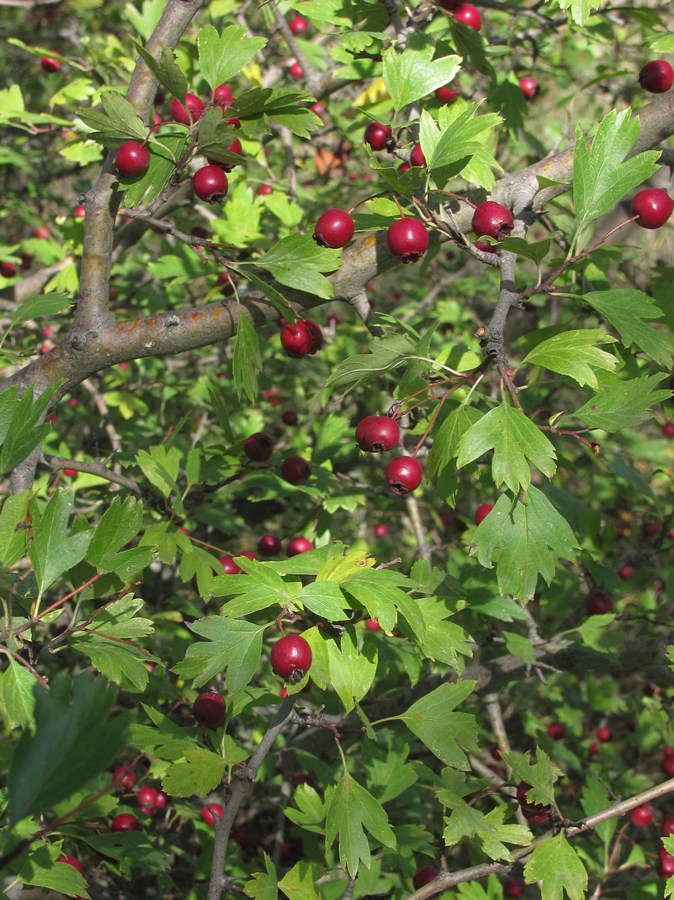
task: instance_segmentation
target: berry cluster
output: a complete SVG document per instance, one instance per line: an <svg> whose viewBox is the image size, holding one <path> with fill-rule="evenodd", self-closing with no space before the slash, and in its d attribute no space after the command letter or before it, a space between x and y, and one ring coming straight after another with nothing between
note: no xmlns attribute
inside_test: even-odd
<svg viewBox="0 0 674 900"><path fill-rule="evenodd" d="M400 427L395 419L385 416L376 416L372 415L364 418L357 425L355 434L357 443L360 449L366 452L376 453L391 450L397 445L400 438ZM389 488L395 495L402 496L416 490L420 485L423 478L423 468L421 462L414 456L402 455L393 458L388 464L386 471L386 476Z"/></svg>

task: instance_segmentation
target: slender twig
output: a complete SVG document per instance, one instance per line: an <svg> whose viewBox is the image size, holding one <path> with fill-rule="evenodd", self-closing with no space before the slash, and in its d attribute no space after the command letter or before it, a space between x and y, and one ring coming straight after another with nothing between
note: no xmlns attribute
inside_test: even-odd
<svg viewBox="0 0 674 900"><path fill-rule="evenodd" d="M58 457L44 457L44 462L54 471L70 468L74 470L98 476L106 480L126 488L138 496L141 496L141 491L139 486L134 480L110 470L103 463L97 462L88 462Z"/></svg>

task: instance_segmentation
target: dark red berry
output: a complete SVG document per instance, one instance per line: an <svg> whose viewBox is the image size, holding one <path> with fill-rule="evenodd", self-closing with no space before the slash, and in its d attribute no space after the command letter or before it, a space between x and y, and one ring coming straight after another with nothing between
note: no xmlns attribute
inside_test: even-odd
<svg viewBox="0 0 674 900"><path fill-rule="evenodd" d="M291 31L294 35L300 35L305 34L308 30L309 24L307 20L301 16L295 16L290 20L288 24Z"/></svg>
<svg viewBox="0 0 674 900"><path fill-rule="evenodd" d="M305 482L310 477L310 465L305 459L297 455L291 455L284 460L281 467L281 476L285 481L295 485Z"/></svg>
<svg viewBox="0 0 674 900"><path fill-rule="evenodd" d="M653 807L647 803L646 804L642 804L632 809L629 814L630 822L637 827L646 827L652 823L654 816L654 812Z"/></svg>
<svg viewBox="0 0 674 900"><path fill-rule="evenodd" d="M479 10L473 5L469 3L460 3L453 8L452 14L455 20L477 31L481 29L481 16Z"/></svg>
<svg viewBox="0 0 674 900"><path fill-rule="evenodd" d="M641 531L643 536L647 538L649 537L653 537L659 534L660 530L660 524L655 521L651 520L643 523Z"/></svg>
<svg viewBox="0 0 674 900"><path fill-rule="evenodd" d="M660 831L662 836L669 836L674 835L674 816L665 816L662 821Z"/></svg>
<svg viewBox="0 0 674 900"><path fill-rule="evenodd" d="M214 802L210 802L203 806L200 811L200 816L203 822L208 825L214 826L224 813L224 808L221 804Z"/></svg>
<svg viewBox="0 0 674 900"><path fill-rule="evenodd" d="M221 725L225 718L226 706L224 698L219 694L214 691L205 691L198 695L193 704L192 711L196 721L210 728L217 728Z"/></svg>
<svg viewBox="0 0 674 900"><path fill-rule="evenodd" d="M387 230L387 243L391 253L405 264L416 262L423 256L427 249L429 244L428 232L425 225L418 219L410 217L405 217L393 222Z"/></svg>
<svg viewBox="0 0 674 900"><path fill-rule="evenodd" d="M372 122L365 128L364 139L374 152L390 148L393 143L393 133L391 127L382 123L376 122Z"/></svg>
<svg viewBox="0 0 674 900"><path fill-rule="evenodd" d="M522 93L527 100L533 100L538 95L540 88L538 81L534 78L530 76L525 76L519 79L519 83Z"/></svg>
<svg viewBox="0 0 674 900"><path fill-rule="evenodd" d="M361 450L368 452L377 452L388 451L394 448L398 443L400 435L400 428L397 421L387 416L372 416L367 416L358 423L355 433L356 441Z"/></svg>
<svg viewBox="0 0 674 900"><path fill-rule="evenodd" d="M425 156L420 145L421 144L415 144L412 148L409 159L411 166L424 167L427 165Z"/></svg>
<svg viewBox="0 0 674 900"><path fill-rule="evenodd" d="M136 795L136 799L138 806L142 809L151 813L154 809L158 793L157 789L149 785L145 785L138 788Z"/></svg>
<svg viewBox="0 0 674 900"><path fill-rule="evenodd" d="M669 90L674 82L674 69L666 60L658 59L649 62L642 67L639 74L639 83L642 88L652 93L663 93Z"/></svg>
<svg viewBox="0 0 674 900"><path fill-rule="evenodd" d="M668 878L674 875L674 856L663 848L658 850L658 863L657 867L658 875L663 878Z"/></svg>
<svg viewBox="0 0 674 900"><path fill-rule="evenodd" d="M663 188L647 188L640 191L633 197L631 205L631 215L637 217L635 221L637 225L647 229L656 229L662 226L668 221L674 210L674 202Z"/></svg>
<svg viewBox="0 0 674 900"><path fill-rule="evenodd" d="M226 174L220 166L216 165L207 165L196 171L192 179L193 188L196 195L201 199L211 204L222 201L227 194L228 190L228 182Z"/></svg>
<svg viewBox="0 0 674 900"><path fill-rule="evenodd" d="M113 818L110 825L110 830L116 832L140 830L140 822L134 815L126 813L122 813Z"/></svg>
<svg viewBox="0 0 674 900"><path fill-rule="evenodd" d="M57 72L61 70L62 65L61 61L55 58L47 56L42 56L40 59L40 64L44 71L51 73Z"/></svg>
<svg viewBox="0 0 674 900"><path fill-rule="evenodd" d="M265 534L258 540L258 548L261 554L265 556L273 556L278 554L281 549L281 542L277 536L269 534Z"/></svg>
<svg viewBox="0 0 674 900"><path fill-rule="evenodd" d="M668 421L661 427L661 432L664 436L669 438L674 437L674 421Z"/></svg>
<svg viewBox="0 0 674 900"><path fill-rule="evenodd" d="M661 767L664 773L670 778L674 778L674 754L669 753L665 755L662 760Z"/></svg>
<svg viewBox="0 0 674 900"><path fill-rule="evenodd" d="M295 537L289 541L287 552L288 557L292 557L309 551L314 549L313 544L307 539L303 537Z"/></svg>
<svg viewBox="0 0 674 900"><path fill-rule="evenodd" d="M296 61L290 65L288 71L290 76L296 79L302 79L304 76L304 72L300 64Z"/></svg>
<svg viewBox="0 0 674 900"><path fill-rule="evenodd" d="M547 727L547 733L550 738L554 740L560 740L564 738L566 734L565 726L561 723L557 722L551 722Z"/></svg>
<svg viewBox="0 0 674 900"><path fill-rule="evenodd" d="M475 511L474 516L474 521L475 525L478 525L490 514L493 509L493 504L488 503L484 503L479 506Z"/></svg>
<svg viewBox="0 0 674 900"><path fill-rule="evenodd" d="M219 558L219 560L225 574L242 574L243 570L235 563L234 559L230 556L223 556Z"/></svg>
<svg viewBox="0 0 674 900"><path fill-rule="evenodd" d="M55 862L62 862L67 864L71 866L77 870L80 874L84 874L84 867L80 860L70 855L61 855L56 858Z"/></svg>
<svg viewBox="0 0 674 900"><path fill-rule="evenodd" d="M219 274L217 280L217 284L220 288L221 292L224 296L230 296L235 293L235 281L232 276L231 273L226 271Z"/></svg>
<svg viewBox="0 0 674 900"><path fill-rule="evenodd" d="M288 355L294 358L301 358L312 353L312 347L315 342L315 337L312 332L306 321L301 319L293 323L286 323L282 328L280 334L281 343L283 348Z"/></svg>
<svg viewBox="0 0 674 900"><path fill-rule="evenodd" d="M309 669L312 662L312 651L307 641L299 635L290 634L280 638L271 649L270 658L273 672L288 681L295 682L300 681Z"/></svg>
<svg viewBox="0 0 674 900"><path fill-rule="evenodd" d="M297 413L293 410L287 410L282 413L281 418L284 425L291 426L297 425L298 421Z"/></svg>
<svg viewBox="0 0 674 900"><path fill-rule="evenodd" d="M449 104L454 102L460 95L460 86L458 80L456 80L450 85L441 87L435 90L435 96L442 101Z"/></svg>
<svg viewBox="0 0 674 900"><path fill-rule="evenodd" d="M425 865L418 868L413 878L413 887L417 890L435 880L439 874L439 869L431 865Z"/></svg>
<svg viewBox="0 0 674 900"><path fill-rule="evenodd" d="M311 338L310 354L314 354L322 347L323 341L323 335L320 326L315 321L305 318L304 323L309 330Z"/></svg>
<svg viewBox="0 0 674 900"><path fill-rule="evenodd" d="M112 780L114 786L119 789L127 789L133 786L136 780L136 775L134 769L129 766L120 766L113 771Z"/></svg>
<svg viewBox="0 0 674 900"><path fill-rule="evenodd" d="M603 726L596 729L596 736L599 741L603 743L611 742L613 738L613 733L611 727Z"/></svg>
<svg viewBox="0 0 674 900"><path fill-rule="evenodd" d="M423 476L423 468L421 463L417 458L403 455L393 458L389 463L386 470L386 476L389 488L394 494L401 496L416 490L422 482Z"/></svg>
<svg viewBox="0 0 674 900"><path fill-rule="evenodd" d="M520 882L513 879L509 879L503 883L503 894L504 898L520 898L524 893L524 885Z"/></svg>
<svg viewBox="0 0 674 900"><path fill-rule="evenodd" d="M514 223L513 215L509 210L500 204L492 201L487 201L477 205L472 218L472 229L477 236L488 236L500 241L511 233Z"/></svg>
<svg viewBox="0 0 674 900"><path fill-rule="evenodd" d="M633 575L635 570L633 566L628 565L624 565L619 568L617 573L620 578L624 580L630 579Z"/></svg>
<svg viewBox="0 0 674 900"><path fill-rule="evenodd" d="M598 615L611 613L613 610L613 603L609 595L604 591L598 588L594 588L587 596L585 600L585 605L588 615Z"/></svg>
<svg viewBox="0 0 674 900"><path fill-rule="evenodd" d="M184 105L177 98L173 99L170 105L171 114L174 120L180 123L188 126L199 119L205 108L203 101L197 96L191 93L186 93Z"/></svg>
<svg viewBox="0 0 674 900"><path fill-rule="evenodd" d="M270 436L263 432L256 432L249 436L244 442L243 449L246 456L252 461L261 462L268 460L272 454L273 450L273 442Z"/></svg>
<svg viewBox="0 0 674 900"><path fill-rule="evenodd" d="M213 105L225 108L231 106L234 98L231 88L226 84L220 84L214 89L212 101Z"/></svg>
<svg viewBox="0 0 674 900"><path fill-rule="evenodd" d="M531 785L525 782L520 782L516 791L516 797L521 809L522 813L528 821L534 824L545 824L549 821L551 816L550 807L543 804L532 802L527 799L528 792L531 788Z"/></svg>
<svg viewBox="0 0 674 900"><path fill-rule="evenodd" d="M316 114L317 116L322 117L326 114L327 110L325 106L322 102L318 101L310 106L310 110Z"/></svg>
<svg viewBox="0 0 674 900"><path fill-rule="evenodd" d="M381 627L380 623L376 620L368 617L365 621L365 629L372 631L380 631Z"/></svg>
<svg viewBox="0 0 674 900"><path fill-rule="evenodd" d="M147 147L143 144L134 140L123 143L118 149L114 158L114 164L117 171L122 177L128 177L139 176L145 173L149 167L150 163L150 153Z"/></svg>
<svg viewBox="0 0 674 900"><path fill-rule="evenodd" d="M349 212L336 208L330 208L323 213L317 221L313 235L314 240L321 246L333 249L344 247L354 236L354 222Z"/></svg>
<svg viewBox="0 0 674 900"><path fill-rule="evenodd" d="M0 264L0 274L5 278L11 278L15 277L18 271L16 265L10 262L2 261Z"/></svg>

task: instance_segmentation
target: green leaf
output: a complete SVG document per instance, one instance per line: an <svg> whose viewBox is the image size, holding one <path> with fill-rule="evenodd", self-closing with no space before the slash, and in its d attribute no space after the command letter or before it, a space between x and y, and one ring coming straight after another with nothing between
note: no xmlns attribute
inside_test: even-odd
<svg viewBox="0 0 674 900"><path fill-rule="evenodd" d="M553 764L548 756L542 748L536 747L536 761L533 765L529 759L528 755L514 752L504 753L503 757L506 763L512 770L514 781L529 783L531 787L527 794L527 801L543 805L556 805L554 793L554 784L564 773Z"/></svg>
<svg viewBox="0 0 674 900"><path fill-rule="evenodd" d="M51 585L59 576L73 567L84 558L92 535L90 530L68 535L67 528L73 502L73 494L56 489L49 500L41 515L34 517L34 541L28 552L35 571L35 575L41 592Z"/></svg>
<svg viewBox="0 0 674 900"><path fill-rule="evenodd" d="M236 131L235 127L227 123L221 108L216 107L206 110L201 116L198 123L198 150L210 159L215 159L230 164L240 163L241 159L240 155L233 153L227 149L234 139Z"/></svg>
<svg viewBox="0 0 674 900"><path fill-rule="evenodd" d="M151 446L149 452L141 449L136 456L136 461L149 481L160 493L164 498L168 498L171 493L179 493L177 481L180 464L180 451L174 447L167 447L162 444Z"/></svg>
<svg viewBox="0 0 674 900"><path fill-rule="evenodd" d="M350 357L341 362L327 381L327 387L354 387L370 379L403 365L409 356L414 354L415 347L408 338L400 334L392 333L379 338L375 338L370 342L369 352Z"/></svg>
<svg viewBox="0 0 674 900"><path fill-rule="evenodd" d="M219 34L212 25L207 25L199 31L197 38L200 73L212 90L233 77L253 58L254 54L267 45L267 38L246 38L247 28L237 25L230 25Z"/></svg>
<svg viewBox="0 0 674 900"><path fill-rule="evenodd" d="M340 251L319 247L313 239L307 235L293 234L283 238L271 247L267 253L256 261L255 265L268 271L283 285L312 294L323 299L330 299L334 294L332 283L320 273L337 270L341 262Z"/></svg>
<svg viewBox="0 0 674 900"><path fill-rule="evenodd" d="M66 799L91 778L106 769L126 746L128 718L126 714L110 716L118 694L103 679L84 674L73 679L69 673L53 679L50 692L36 688L35 734L24 732L17 745L8 776L9 814L11 825L28 816L45 812L61 801Z"/></svg>
<svg viewBox="0 0 674 900"><path fill-rule="evenodd" d="M86 125L94 129L94 133L90 137L104 144L114 144L129 140L145 141L148 135L148 128L138 115L132 104L118 93L109 91L101 95L101 104L104 110L96 109L78 109L78 115Z"/></svg>
<svg viewBox="0 0 674 900"><path fill-rule="evenodd" d="M415 43L422 43L411 39L402 53L395 47L391 47L382 53L383 65L383 78L396 111L431 93L436 89L451 82L459 70L461 61L460 57L454 55L432 60L435 46L430 42L425 42L420 46L414 47Z"/></svg>
<svg viewBox="0 0 674 900"><path fill-rule="evenodd" d="M21 728L33 729L35 724L34 714L35 704L35 690L38 683L34 675L26 668L10 657L7 669L0 674L0 705L2 709L3 716L12 728Z"/></svg>
<svg viewBox="0 0 674 900"><path fill-rule="evenodd" d="M288 321L292 321L295 316L295 312L283 295L274 287L250 270L247 270L241 273L254 285L264 293L267 298L281 316L285 317Z"/></svg>
<svg viewBox="0 0 674 900"><path fill-rule="evenodd" d="M628 427L638 425L652 417L651 407L671 397L671 390L656 390L656 386L667 376L663 375L651 375L633 378L628 381L618 381L613 385L598 392L580 408L574 412L573 416L579 419L591 428L599 428L612 433Z"/></svg>
<svg viewBox="0 0 674 900"><path fill-rule="evenodd" d="M352 878L356 876L361 861L368 869L371 861L371 852L366 830L379 843L390 848L396 847L396 840L384 809L372 795L345 772L334 791L328 811L326 823L326 845L330 846L338 836L339 842L339 860Z"/></svg>
<svg viewBox="0 0 674 900"><path fill-rule="evenodd" d="M149 676L146 664L148 658L138 647L106 639L104 635L92 634L78 637L70 642L70 646L88 656L93 666L110 680L125 690L131 692L143 692L147 687Z"/></svg>
<svg viewBox="0 0 674 900"><path fill-rule="evenodd" d="M650 326L645 320L660 319L664 314L651 297L641 291L632 289L596 291L584 295L583 299L589 304L620 333L621 341L628 348L634 344L664 368L672 369L674 342L671 336Z"/></svg>
<svg viewBox="0 0 674 900"><path fill-rule="evenodd" d="M244 894L256 900L277 900L278 896L278 881L275 866L270 858L265 851L264 858L266 873L253 873L247 882L244 887Z"/></svg>
<svg viewBox="0 0 674 900"><path fill-rule="evenodd" d="M596 389L598 384L594 369L614 371L618 360L612 355L593 345L603 343L614 343L616 339L600 329L579 329L560 333L540 342L526 356L521 365L532 364L541 366L555 372L569 376L582 386L587 384Z"/></svg>
<svg viewBox="0 0 674 900"><path fill-rule="evenodd" d="M3 503L0 513L0 561L7 567L14 565L24 554L25 550L27 533L26 529L28 513L28 506L30 499L30 492L26 491L8 496Z"/></svg>
<svg viewBox="0 0 674 900"><path fill-rule="evenodd" d="M278 885L282 892L282 896L292 900L321 900L322 895L318 893L315 884L321 877L323 873L318 864L305 861L300 861L294 865L292 869L286 873Z"/></svg>
<svg viewBox="0 0 674 900"><path fill-rule="evenodd" d="M322 120L305 105L315 99L306 92L295 89L276 88L254 89L238 96L236 102L237 116L246 123L248 132L260 135L271 132L275 124L282 125L298 136L308 138L313 132L322 127Z"/></svg>
<svg viewBox="0 0 674 900"><path fill-rule="evenodd" d="M258 333L249 316L239 307L238 325L233 348L233 373L235 389L239 400L244 394L252 404L256 399L258 392L258 376L262 368L262 361L259 342Z"/></svg>
<svg viewBox="0 0 674 900"><path fill-rule="evenodd" d="M81 627L75 625L75 633L79 634L83 630L91 629L95 631L120 640L136 640L154 633L154 623L152 619L139 617L137 613L144 607L144 601L140 598L135 598L131 592L99 610L91 624Z"/></svg>
<svg viewBox="0 0 674 900"><path fill-rule="evenodd" d="M430 481L436 479L442 480L443 496L449 503L453 503L458 487L458 478L456 468L456 458L458 454L460 441L463 436L474 423L480 419L481 415L476 409L460 404L448 414L433 436L433 440L426 463L426 478Z"/></svg>
<svg viewBox="0 0 674 900"><path fill-rule="evenodd" d="M186 146L188 138L187 128L175 125L175 133L163 133L160 138L151 141L149 145L150 153L150 166L142 176L128 179L120 179L120 188L123 193L123 203L128 207L136 207L142 202L149 204L163 191L175 171L176 161L182 153ZM196 266L198 259L195 253L184 246L183 252L192 256Z"/></svg>
<svg viewBox="0 0 674 900"><path fill-rule="evenodd" d="M130 497L123 501L117 496L100 519L91 539L86 558L101 571L113 571L123 553L119 553L140 531L143 521L143 509L142 502Z"/></svg>
<svg viewBox="0 0 674 900"><path fill-rule="evenodd" d="M342 636L339 649L335 641L327 641L330 679L347 712L353 709L355 704L367 694L376 676L378 655L376 645L370 641L359 650L353 628L348 626Z"/></svg>
<svg viewBox="0 0 674 900"><path fill-rule="evenodd" d="M594 11L601 8L604 0L552 0L556 4L563 10L568 10L570 18L578 25L585 25Z"/></svg>
<svg viewBox="0 0 674 900"><path fill-rule="evenodd" d="M443 838L448 847L456 846L462 839L478 838L484 852L492 860L512 860L512 855L506 845L527 846L534 838L526 826L515 824L504 824L504 819L509 810L505 805L497 806L486 815L478 809L471 806L458 796L452 796L450 800L452 811L446 823ZM440 797L444 797L445 792L443 790Z"/></svg>
<svg viewBox="0 0 674 900"><path fill-rule="evenodd" d="M179 797L187 797L195 795L203 796L214 790L220 785L227 766L227 761L221 756L207 749L196 746L185 752L185 758L170 765L167 769L162 779L162 787L169 795Z"/></svg>
<svg viewBox="0 0 674 900"><path fill-rule="evenodd" d="M583 900L587 888L588 880L587 872L577 853L565 838L562 832L539 844L534 850L524 869L525 882L530 885L540 882L541 900L562 900L565 896L573 900Z"/></svg>
<svg viewBox="0 0 674 900"><path fill-rule="evenodd" d="M182 677L191 678L195 687L202 686L226 670L228 690L233 693L242 690L250 682L258 668L261 652L263 627L239 620L233 620L217 616L203 618L189 625L189 628L197 634L208 639L206 643L201 642L192 644L188 649L183 660L171 669Z"/></svg>
<svg viewBox="0 0 674 900"><path fill-rule="evenodd" d="M611 804L606 788L597 777L589 777L582 789L582 807L586 818L607 808ZM606 853L620 822L617 817L613 817L597 824L593 831L604 843Z"/></svg>
<svg viewBox="0 0 674 900"><path fill-rule="evenodd" d="M526 259L530 259L538 264L548 255L552 244L552 237L550 236L537 241L528 241L522 238L516 237L508 237L499 242L499 248L516 254ZM517 91L522 92L518 85Z"/></svg>
<svg viewBox="0 0 674 900"><path fill-rule="evenodd" d="M16 875L16 881L20 884L53 890L71 897L83 896L87 891L87 884L85 878L78 870L68 863L55 861L60 852L56 844L42 843L33 847L29 853L25 855ZM24 894L34 893L26 891Z"/></svg>
<svg viewBox="0 0 674 900"><path fill-rule="evenodd" d="M398 717L424 744L436 756L447 765L457 769L467 770L470 764L463 750L474 750L477 746L477 728L475 718L472 714L451 712L473 692L476 682L466 680L453 683L444 683L416 702L404 713Z"/></svg>
<svg viewBox="0 0 674 900"><path fill-rule="evenodd" d="M480 563L489 568L495 561L499 589L502 594L511 594L517 598L531 598L535 592L538 574L542 575L548 584L552 582L557 562L561 559L574 560L578 544L568 523L538 488L530 486L526 494L524 502L514 501L505 494L500 497L491 512L480 524L474 534L471 555L476 553Z"/></svg>
<svg viewBox="0 0 674 900"><path fill-rule="evenodd" d="M435 597L416 598L415 602L424 620L425 630L420 639L420 644L425 655L431 659L446 663L456 671L462 672L464 663L462 656L472 656L472 650L469 643L470 637L460 626L452 622L446 621L451 612L446 601Z"/></svg>
<svg viewBox="0 0 674 900"><path fill-rule="evenodd" d="M340 588L337 584L327 581L321 581L317 580L303 587L296 599L300 601L312 612L331 622L343 621L348 618L351 611L348 602Z"/></svg>
<svg viewBox="0 0 674 900"><path fill-rule="evenodd" d="M50 426L46 424L37 425L38 421L43 417L56 391L60 386L60 382L48 388L33 401L33 385L29 386L19 397L18 387L12 387L0 393L0 475L7 474L23 461L40 443L50 431Z"/></svg>
<svg viewBox="0 0 674 900"><path fill-rule="evenodd" d="M640 130L638 118L631 118L632 111L628 109L619 112L612 110L602 120L590 147L581 127L577 127L574 154L573 181L573 199L580 224L593 221L613 208L624 195L647 180L657 169L658 151L646 151L625 159L637 140Z"/></svg>
<svg viewBox="0 0 674 900"><path fill-rule="evenodd" d="M135 42L136 48L148 67L153 73L157 79L167 90L171 94L182 102L184 102L188 87L187 81L182 71L176 62L174 53L167 46L162 46L161 53L158 59L146 51L139 43Z"/></svg>
<svg viewBox="0 0 674 900"><path fill-rule="evenodd" d="M420 143L426 159L431 177L439 189L444 189L451 180L460 174L469 181L488 190L494 185L495 179L492 170L501 170L491 151L496 129L502 120L496 113L478 114L480 103L467 104L458 101L450 106L441 108L437 124L427 111L422 112L420 120Z"/></svg>
<svg viewBox="0 0 674 900"><path fill-rule="evenodd" d="M466 431L460 440L457 467L462 468L493 448L492 475L497 488L505 484L514 494L520 488L527 488L531 480L530 462L550 479L556 471L556 454L552 443L522 411L504 402L487 413Z"/></svg>
<svg viewBox="0 0 674 900"><path fill-rule="evenodd" d="M71 298L61 293L52 292L31 297L19 305L12 314L10 322L10 328L22 324L32 319L55 316L70 309L73 302Z"/></svg>

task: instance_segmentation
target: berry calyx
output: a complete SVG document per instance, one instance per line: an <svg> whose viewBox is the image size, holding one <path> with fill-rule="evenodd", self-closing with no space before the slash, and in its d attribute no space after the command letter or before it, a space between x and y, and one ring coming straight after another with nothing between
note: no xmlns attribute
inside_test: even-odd
<svg viewBox="0 0 674 900"><path fill-rule="evenodd" d="M491 201L486 201L477 206L473 214L471 226L476 236L487 236L500 241L511 233L514 223L513 215L507 208L498 203Z"/></svg>
<svg viewBox="0 0 674 900"><path fill-rule="evenodd" d="M417 262L425 253L429 244L428 232L424 224L418 219L411 217L406 217L392 222L387 231L387 243L391 254L406 264Z"/></svg>
<svg viewBox="0 0 674 900"><path fill-rule="evenodd" d="M187 93L183 104L175 97L170 104L171 115L175 121L188 126L199 119L205 108L203 101L196 95L192 93Z"/></svg>
<svg viewBox="0 0 674 900"><path fill-rule="evenodd" d="M588 615L598 615L611 613L613 610L613 603L609 595L601 589L595 588L586 596L585 605Z"/></svg>
<svg viewBox="0 0 674 900"><path fill-rule="evenodd" d="M356 442L362 451L374 453L391 450L398 444L400 433L400 428L397 421L387 416L372 416L367 416L358 423L355 433Z"/></svg>
<svg viewBox="0 0 674 900"><path fill-rule="evenodd" d="M140 830L140 822L134 815L127 813L122 813L113 818L110 825L110 830L116 832Z"/></svg>
<svg viewBox="0 0 674 900"><path fill-rule="evenodd" d="M200 816L203 822L208 825L214 826L224 813L224 808L221 804L214 802L210 802L202 807L200 811Z"/></svg>
<svg viewBox="0 0 674 900"><path fill-rule="evenodd" d="M439 874L439 869L431 865L425 865L418 868L413 878L413 887L417 890L435 880Z"/></svg>
<svg viewBox="0 0 674 900"><path fill-rule="evenodd" d="M288 557L292 557L309 551L314 549L312 542L303 537L295 537L289 541L287 551Z"/></svg>
<svg viewBox="0 0 674 900"><path fill-rule="evenodd" d="M313 235L314 240L321 246L333 249L343 248L353 237L354 231L354 222L349 212L336 208L329 208L317 220Z"/></svg>
<svg viewBox="0 0 674 900"><path fill-rule="evenodd" d="M519 79L519 85L524 96L528 100L533 100L538 95L540 88L538 81L534 78L530 76L525 76Z"/></svg>
<svg viewBox="0 0 674 900"><path fill-rule="evenodd" d="M305 459L297 455L291 455L283 461L280 472L282 478L291 484L296 485L303 483L310 477L310 465Z"/></svg>
<svg viewBox="0 0 674 900"><path fill-rule="evenodd" d="M295 36L304 34L308 31L309 25L308 21L303 16L295 16L288 23L290 30Z"/></svg>
<svg viewBox="0 0 674 900"><path fill-rule="evenodd" d="M265 534L258 540L258 549L261 554L265 556L273 556L278 554L281 549L281 542L277 536L269 534Z"/></svg>
<svg viewBox="0 0 674 900"><path fill-rule="evenodd" d="M632 824L638 827L645 827L652 823L654 816L654 809L650 804L646 803L638 806L631 810L629 815L630 821Z"/></svg>
<svg viewBox="0 0 674 900"><path fill-rule="evenodd" d="M674 209L674 202L663 188L647 188L638 192L633 198L631 204L631 215L637 217L635 221L637 225L647 229L656 229L664 225L670 218Z"/></svg>
<svg viewBox="0 0 674 900"><path fill-rule="evenodd" d="M70 855L59 855L55 861L65 863L71 866L77 870L80 874L84 874L84 867L80 860Z"/></svg>
<svg viewBox="0 0 674 900"><path fill-rule="evenodd" d="M145 173L149 167L150 163L150 153L146 146L140 142L131 140L124 143L118 148L114 158L114 165L118 173L123 177L130 177L139 176Z"/></svg>
<svg viewBox="0 0 674 900"><path fill-rule="evenodd" d="M244 453L251 461L262 462L268 460L272 454L273 450L273 442L270 436L263 432L256 432L249 436L245 441L243 447Z"/></svg>
<svg viewBox="0 0 674 900"><path fill-rule="evenodd" d="M475 525L478 525L490 514L493 509L493 504L488 503L484 503L479 506L475 511L474 516L474 521Z"/></svg>
<svg viewBox="0 0 674 900"><path fill-rule="evenodd" d="M192 179L192 183L195 194L201 199L211 204L222 201L227 194L228 190L228 182L226 174L220 166L216 165L207 165L196 171Z"/></svg>
<svg viewBox="0 0 674 900"><path fill-rule="evenodd" d="M312 662L312 651L307 641L299 635L290 634L280 638L271 649L270 658L272 668L275 674L293 683L300 681L309 669Z"/></svg>
<svg viewBox="0 0 674 900"><path fill-rule="evenodd" d="M460 3L453 7L452 14L456 22L460 22L474 30L479 31L481 27L481 16L479 10L473 5L469 3Z"/></svg>
<svg viewBox="0 0 674 900"><path fill-rule="evenodd" d="M425 167L427 164L426 159L420 144L414 144L410 153L409 161L411 166L420 167Z"/></svg>
<svg viewBox="0 0 674 900"><path fill-rule="evenodd" d="M394 458L389 463L386 470L386 476L389 488L395 495L402 496L412 492L418 488L423 478L423 468L421 462L415 457L402 455Z"/></svg>
<svg viewBox="0 0 674 900"><path fill-rule="evenodd" d="M674 82L674 68L665 60L659 59L650 61L643 66L639 74L639 83L642 88L651 93L663 93L669 90Z"/></svg>
<svg viewBox="0 0 674 900"><path fill-rule="evenodd" d="M193 715L197 722L211 728L217 728L221 725L225 718L226 706L224 698L219 694L214 691L206 691L199 694L195 700L192 709Z"/></svg>
<svg viewBox="0 0 674 900"><path fill-rule="evenodd" d="M133 786L136 780L136 775L134 769L129 766L120 766L115 769L112 776L112 781L114 786L119 789L127 789Z"/></svg>
<svg viewBox="0 0 674 900"><path fill-rule="evenodd" d="M364 139L374 152L386 149L391 149L393 145L393 133L391 127L382 123L376 122L372 122L365 128Z"/></svg>

